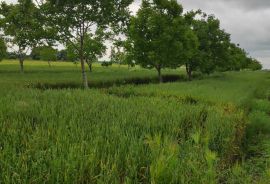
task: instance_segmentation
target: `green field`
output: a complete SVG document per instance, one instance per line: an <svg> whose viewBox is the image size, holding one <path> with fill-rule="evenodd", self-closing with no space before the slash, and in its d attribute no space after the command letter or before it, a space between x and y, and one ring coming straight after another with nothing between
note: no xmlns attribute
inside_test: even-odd
<svg viewBox="0 0 270 184"><path fill-rule="evenodd" d="M155 84L156 72L136 67L129 70L127 66L114 66L105 68L95 63L92 73L88 73L90 86L94 83L93 88L86 90L80 89L81 79L80 67L72 63L54 62L50 68L46 62L25 62L25 74L20 73L17 61L2 61L0 65L0 183L124 183L150 183L154 184L183 183L203 183L270 183L270 73L265 71L251 72L251 71L216 73L209 76L200 76L188 83L182 76L178 82ZM184 75L184 69L174 70L168 69L162 72L166 75ZM133 85L139 80L149 80L153 84Z"/></svg>

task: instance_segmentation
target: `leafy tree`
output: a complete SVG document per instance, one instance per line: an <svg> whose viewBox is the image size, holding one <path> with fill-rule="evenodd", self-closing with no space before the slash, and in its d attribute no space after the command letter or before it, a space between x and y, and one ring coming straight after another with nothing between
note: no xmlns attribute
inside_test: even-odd
<svg viewBox="0 0 270 184"><path fill-rule="evenodd" d="M182 57L180 58L183 59L178 61L180 66L183 65L183 61L186 67L186 70L188 77L189 80L192 80L193 62L192 57L193 59L196 55L198 51L198 46L199 44L198 39L195 33L191 30L187 31L186 30L186 35L182 38L184 38L182 42L183 46L185 50Z"/></svg>
<svg viewBox="0 0 270 184"><path fill-rule="evenodd" d="M242 69L247 68L249 63L249 59L245 50L239 47L240 46L232 43L231 42L229 49L229 57L228 62L226 66L226 70L240 71Z"/></svg>
<svg viewBox="0 0 270 184"><path fill-rule="evenodd" d="M41 60L48 61L56 61L57 59L57 50L51 47L47 46L45 48L44 46L41 50L40 55Z"/></svg>
<svg viewBox="0 0 270 184"><path fill-rule="evenodd" d="M263 67L261 63L257 60L253 58L248 58L247 61L248 59L248 63L247 68L250 69L254 71L258 70L262 70Z"/></svg>
<svg viewBox="0 0 270 184"><path fill-rule="evenodd" d="M128 9L133 0L90 0L76 0L72 1L68 0L47 0L42 6L43 14L47 21L47 26L54 28L56 30L59 40L63 43L68 43L78 52L81 64L83 84L86 89L88 87L87 76L85 70L85 60L86 56L84 50L87 39L87 35L96 33L95 29L100 30L104 30L109 27L113 27L113 30L117 30L117 27L123 27L128 14L129 14Z"/></svg>
<svg viewBox="0 0 270 184"><path fill-rule="evenodd" d="M61 50L57 52L57 60L60 61L67 61L68 60L67 57L67 50L63 49L65 50Z"/></svg>
<svg viewBox="0 0 270 184"><path fill-rule="evenodd" d="M46 46L42 48L40 52L40 59L44 61L47 61L49 65L50 68L51 66L51 61L56 61L57 59L57 50L49 46Z"/></svg>
<svg viewBox="0 0 270 184"><path fill-rule="evenodd" d="M129 66L127 67L130 69L131 67L135 67L136 65L136 64L133 47L132 42L128 39L124 42L123 46L124 44L124 54L123 63Z"/></svg>
<svg viewBox="0 0 270 184"><path fill-rule="evenodd" d="M13 59L11 60L17 59L17 54L14 52L7 52L7 59Z"/></svg>
<svg viewBox="0 0 270 184"><path fill-rule="evenodd" d="M34 47L32 50L30 55L33 60L40 60L40 54L42 47Z"/></svg>
<svg viewBox="0 0 270 184"><path fill-rule="evenodd" d="M111 62L107 61L103 61L102 63L101 61L101 66L106 67L112 66L113 63L110 61Z"/></svg>
<svg viewBox="0 0 270 184"><path fill-rule="evenodd" d="M111 53L110 58L112 63L120 64L119 65L119 67L122 63L123 65L125 55L124 54L124 46L123 48L124 41L118 40L114 42L113 45L115 45L111 47Z"/></svg>
<svg viewBox="0 0 270 184"><path fill-rule="evenodd" d="M128 39L124 41L118 40L114 42L114 46L111 49L111 62L114 63L118 63L120 67L121 64L126 65L128 66L128 70L129 69L137 64L136 63L134 59L134 53L133 46L131 40Z"/></svg>
<svg viewBox="0 0 270 184"><path fill-rule="evenodd" d="M95 35L93 34L88 34L85 36L83 52L85 61L88 65L90 73L92 70L92 64L97 61L99 57L103 56L106 50L106 46L103 44L104 40L104 36L101 34L96 33ZM78 51L73 45L69 44L67 44L67 56L70 61L74 62L80 59L80 55ZM73 43L78 46L79 46L80 42L81 41L78 41Z"/></svg>
<svg viewBox="0 0 270 184"><path fill-rule="evenodd" d="M0 61L2 61L7 55L7 48L5 42L1 37L0 40Z"/></svg>
<svg viewBox="0 0 270 184"><path fill-rule="evenodd" d="M67 60L73 62L75 62L79 60L79 54L75 48L75 46L74 48L71 44L67 44L66 48L68 49L66 49L67 53Z"/></svg>
<svg viewBox="0 0 270 184"><path fill-rule="evenodd" d="M225 68L228 63L228 58L229 54L228 50L230 45L230 35L220 28L220 24L219 20L212 15L209 16L199 11L195 12L190 12L186 17L189 21L193 30L197 37L199 42L199 46L197 52L190 58L186 64L187 72L190 79L194 70L199 70L203 73L209 74L213 72L219 68ZM200 18L193 18L197 15L200 15Z"/></svg>
<svg viewBox="0 0 270 184"><path fill-rule="evenodd" d="M120 64L119 65L120 67L122 60L122 54L123 56L122 52L121 52L119 47L112 46L111 49L110 59L112 63Z"/></svg>
<svg viewBox="0 0 270 184"><path fill-rule="evenodd" d="M24 61L28 51L29 51L38 43L40 39L44 34L44 32L40 23L41 23L39 18L40 16L38 9L32 1L33 0L18 0L18 4L7 4L3 2L0 7L0 26L5 36L6 41L8 45L12 48L19 48L14 51L18 57L20 65L21 72L25 71L24 70Z"/></svg>
<svg viewBox="0 0 270 184"><path fill-rule="evenodd" d="M189 27L186 23L184 18L182 14L183 10L182 6L178 4L176 0L153 0L155 1L144 0L141 7L138 12L136 16L131 19L130 27L128 36L132 42L135 62L143 67L150 68L155 68L158 73L159 81L162 82L161 69L168 67L173 67L184 64L183 63L191 53L187 53L185 46L185 42L190 39L185 37L192 35L191 34Z"/></svg>
<svg viewBox="0 0 270 184"><path fill-rule="evenodd" d="M95 38L93 34L87 34L85 40L85 45L84 50L85 60L89 67L89 71L91 72L92 70L92 63L96 61L98 61L98 57L102 57L106 50L106 46L102 43L104 42L103 37L102 35L96 34L96 36Z"/></svg>

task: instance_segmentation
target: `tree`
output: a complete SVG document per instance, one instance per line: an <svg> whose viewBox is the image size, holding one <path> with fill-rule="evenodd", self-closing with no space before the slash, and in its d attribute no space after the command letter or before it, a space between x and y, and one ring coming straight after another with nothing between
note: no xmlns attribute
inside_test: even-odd
<svg viewBox="0 0 270 184"><path fill-rule="evenodd" d="M102 34L100 36L97 32L95 37L93 34L87 34L85 38L85 45L84 50L85 60L89 67L89 71L92 72L92 63L96 61L98 61L98 57L102 57L106 50L106 46L102 43L104 42L103 38L104 38Z"/></svg>
<svg viewBox="0 0 270 184"><path fill-rule="evenodd" d="M184 18L182 14L183 10L182 6L178 4L176 0L154 0L153 2L148 0L144 0L136 16L131 19L130 27L128 36L131 41L133 46L134 58L137 64L139 64L143 67L150 68L155 68L158 73L159 81L162 82L161 69L168 67L173 67L181 65L189 54L186 54L185 42L190 38L185 38L191 34L189 27L186 23Z"/></svg>
<svg viewBox="0 0 270 184"><path fill-rule="evenodd" d="M136 65L136 63L134 53L132 42L128 39L124 42L123 46L124 44L123 55L124 55L123 59L123 63L127 65L128 65L128 69L132 68L130 67L135 67Z"/></svg>
<svg viewBox="0 0 270 184"><path fill-rule="evenodd" d="M67 61L68 60L67 57L67 50L63 49L65 50L61 50L57 52L57 60L60 61Z"/></svg>
<svg viewBox="0 0 270 184"><path fill-rule="evenodd" d="M2 61L7 55L7 48L5 42L1 37L0 40L0 61Z"/></svg>
<svg viewBox="0 0 270 184"><path fill-rule="evenodd" d="M197 37L199 42L199 46L197 52L190 58L186 64L187 72L190 79L193 71L195 70L199 70L203 73L209 74L213 72L219 68L225 68L228 63L229 50L230 42L230 35L220 28L220 24L219 20L212 15L208 16L204 13L198 12L191 12L186 15L186 19L188 19L193 31ZM193 18L197 15L202 16L199 18Z"/></svg>
<svg viewBox="0 0 270 184"><path fill-rule="evenodd" d="M76 0L72 1L68 0L48 0L42 5L43 15L47 20L47 26L52 27L56 30L58 37L59 41L63 43L68 43L77 50L80 59L82 72L83 84L85 88L88 88L87 76L85 70L85 60L86 56L84 51L86 39L88 34L92 33L93 34L96 32L95 29L104 30L109 27L115 28L114 31L118 27L123 26L128 14L129 14L128 8L133 0L90 0ZM79 41L79 45L75 44Z"/></svg>
<svg viewBox="0 0 270 184"><path fill-rule="evenodd" d="M257 60L253 58L248 58L247 61L248 59L248 63L247 68L250 69L254 71L258 70L262 70L263 67L261 63Z"/></svg>
<svg viewBox="0 0 270 184"><path fill-rule="evenodd" d="M40 54L42 47L34 47L32 50L30 55L33 60L40 60Z"/></svg>
<svg viewBox="0 0 270 184"><path fill-rule="evenodd" d="M57 59L57 50L49 46L45 46L41 49L40 54L40 59L44 61L47 61L49 65L50 68L51 66L51 61L56 61Z"/></svg>
<svg viewBox="0 0 270 184"><path fill-rule="evenodd" d="M58 52L50 46L43 45L39 45L39 46L34 47L32 50L30 55L33 60L41 60L41 52L46 55L46 53L51 52L51 53L54 52ZM52 59L48 59L51 61L57 60L57 58L56 59L54 58ZM47 61L47 58L44 59ZM57 54L55 55L57 56Z"/></svg>
<svg viewBox="0 0 270 184"><path fill-rule="evenodd" d="M100 57L103 56L106 50L106 46L103 44L104 40L104 35L101 33L97 33L93 34L88 34L85 36L84 45L85 45L83 49L84 59L87 64L89 68L89 71L92 72L92 63L98 61L99 56ZM68 60L69 60L73 62L77 61L80 57L80 55L77 49L72 45L67 43L67 54ZM78 48L80 44L79 38L78 41L73 43L77 46Z"/></svg>
<svg viewBox="0 0 270 184"><path fill-rule="evenodd" d="M111 56L110 54L111 61L112 63L116 63L120 66L121 64L129 66L128 67L129 70L131 66L132 67L133 67L137 64L136 63L134 59L134 53L133 46L131 40L127 39L123 41L122 40L118 40L114 42L114 46L111 49Z"/></svg>
<svg viewBox="0 0 270 184"><path fill-rule="evenodd" d="M0 26L5 36L5 39L8 45L12 48L17 48L17 50L14 50L19 60L20 65L20 69L23 74L24 70L24 63L25 57L30 50L38 43L40 39L44 34L39 17L39 13L38 9L32 1L33 0L18 0L18 4L9 4L9 5L4 2L1 4L0 11Z"/></svg>
<svg viewBox="0 0 270 184"><path fill-rule="evenodd" d="M71 44L67 44L66 48L68 49L66 49L67 53L67 60L75 63L75 62L79 60L79 54L75 48L75 46L74 48Z"/></svg>
<svg viewBox="0 0 270 184"><path fill-rule="evenodd" d="M232 43L231 42L229 49L229 57L228 62L225 69L226 69L226 71L230 70L235 71L240 71L242 69L247 68L249 63L249 59L245 50L239 47L240 46Z"/></svg>
<svg viewBox="0 0 270 184"><path fill-rule="evenodd" d="M124 49L122 45L123 42L119 41L118 41L113 44L115 45L111 47L111 53L110 58L112 63L113 63L119 64L119 68L122 63L123 65L125 55L124 54Z"/></svg>

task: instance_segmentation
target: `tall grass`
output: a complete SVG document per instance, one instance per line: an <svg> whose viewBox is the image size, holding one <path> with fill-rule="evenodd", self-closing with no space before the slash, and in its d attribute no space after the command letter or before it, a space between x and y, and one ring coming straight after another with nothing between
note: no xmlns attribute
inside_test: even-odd
<svg viewBox="0 0 270 184"><path fill-rule="evenodd" d="M0 183L154 183L176 183L267 183L269 176L268 160L269 142L263 140L269 135L268 126L268 79L269 73L261 72L247 72L218 74L201 80L154 85L132 86L132 85L99 89L84 90L78 89L41 90L27 87L27 84L58 83L78 82L76 67L71 64L57 64L56 68L42 70L47 66L34 63L29 63L29 69L23 76L15 71L16 65L5 62L0 64ZM138 68L132 71L125 68L114 67L110 69L97 67L91 75L93 82L123 79L142 76L147 77L155 75L150 71L142 70ZM168 74L182 73L178 71L167 70ZM257 159L263 154L263 159ZM254 144L249 140L256 140ZM259 88L265 89L260 92Z"/></svg>
<svg viewBox="0 0 270 184"><path fill-rule="evenodd" d="M239 155L237 138L241 139L237 133L244 122L240 112L235 112L231 114L224 113L223 109L219 109L197 105L178 103L172 100L166 101L155 98L142 98L121 99L99 94L95 91L88 91L74 90L38 92L34 90L27 90L27 93L14 92L1 100L0 114L1 128L0 138L1 152L0 156L1 164L0 180L6 183L12 182L17 183L39 183L43 181L50 183L60 182L64 183L69 182L82 183L86 182L103 183L139 182L166 183L170 181L174 183L196 183L211 180L215 181L218 174L218 163L227 164L230 160L232 155Z"/></svg>

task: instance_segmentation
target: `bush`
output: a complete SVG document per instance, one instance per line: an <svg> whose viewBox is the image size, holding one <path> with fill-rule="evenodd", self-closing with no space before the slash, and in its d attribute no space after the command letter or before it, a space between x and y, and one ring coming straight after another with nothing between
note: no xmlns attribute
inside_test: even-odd
<svg viewBox="0 0 270 184"><path fill-rule="evenodd" d="M105 62L107 61L103 62L102 61L101 66L106 67L112 66L112 62Z"/></svg>

